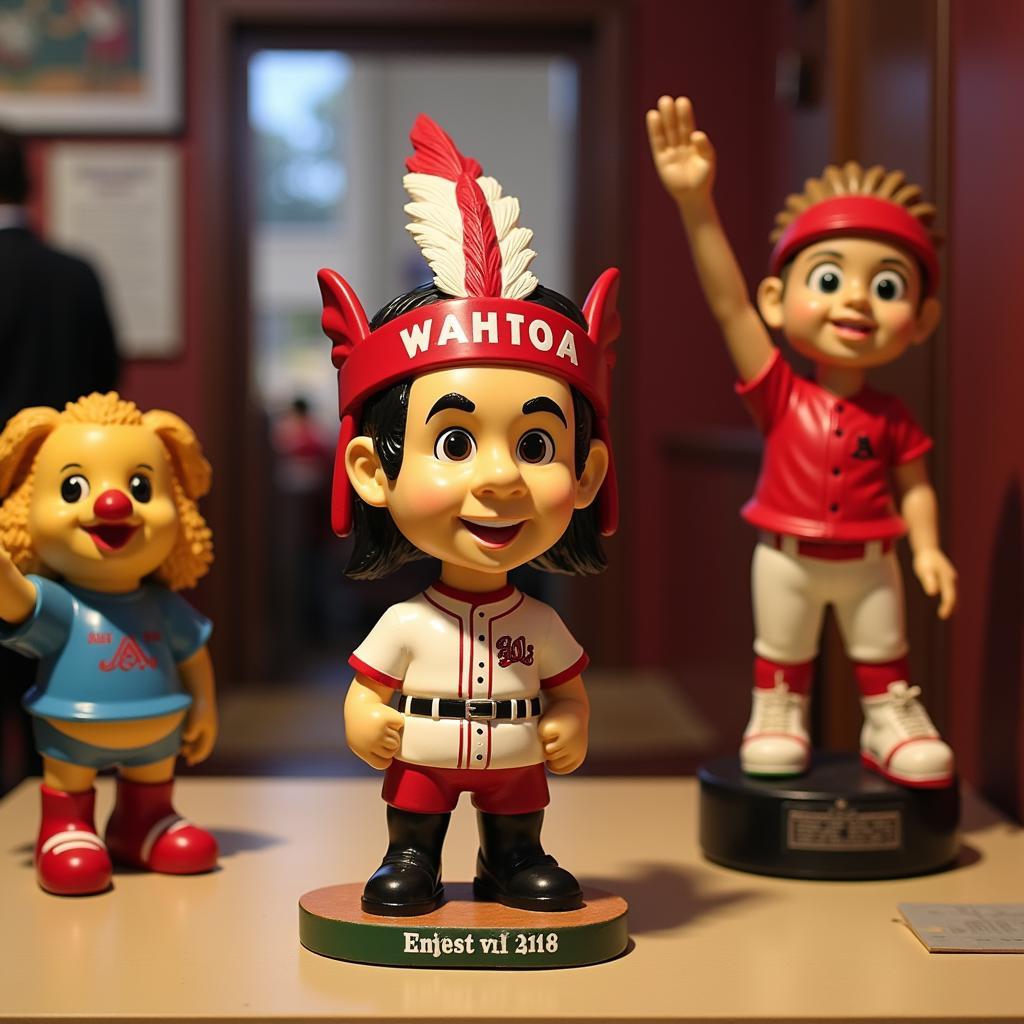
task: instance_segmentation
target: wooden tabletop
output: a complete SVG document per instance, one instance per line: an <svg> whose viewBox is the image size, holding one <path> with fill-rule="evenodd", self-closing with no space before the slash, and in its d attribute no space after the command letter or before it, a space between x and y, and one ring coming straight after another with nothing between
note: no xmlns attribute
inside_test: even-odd
<svg viewBox="0 0 1024 1024"><path fill-rule="evenodd" d="M179 782L178 810L217 833L223 853L221 870L188 879L120 871L113 892L90 898L56 898L38 890L30 861L38 813L37 780L24 783L0 805L0 1019L22 1022L101 1021L417 1021L706 1021L1023 1020L1024 958L1015 955L929 954L898 918L898 902L1024 902L1024 834L967 794L965 801L965 850L958 867L941 875L884 882L814 883L741 874L702 861L696 842L697 792L693 779L554 779L544 839L550 850L586 884L619 894L629 900L632 948L615 962L579 969L524 972L378 968L324 959L299 946L297 898L308 889L364 878L374 869L385 846L383 806L374 780L201 779ZM446 878L470 880L476 848L474 814L466 801L455 815L445 850ZM98 813L104 821L112 799L111 780L101 780Z"/></svg>

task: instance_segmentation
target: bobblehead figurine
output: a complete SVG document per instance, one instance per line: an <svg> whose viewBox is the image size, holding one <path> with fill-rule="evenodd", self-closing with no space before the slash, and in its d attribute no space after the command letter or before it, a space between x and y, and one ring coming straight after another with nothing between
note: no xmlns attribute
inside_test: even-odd
<svg viewBox="0 0 1024 1024"><path fill-rule="evenodd" d="M179 817L171 804L175 759L180 752L190 764L203 760L211 751L217 731L213 673L206 645L212 626L174 592L195 584L212 562L212 538L195 501L209 490L211 471L192 430L178 417L162 410L143 413L115 393L93 394L67 405L63 412L44 407L23 409L6 424L0 442L0 643L40 660L37 681L24 698L43 763L42 818L34 854L39 885L53 894L84 896L110 887L113 861L139 869L178 874L208 871L216 865L217 845L212 835ZM94 829L94 781L98 769L118 768L116 804L102 840Z"/></svg>
<svg viewBox="0 0 1024 1024"><path fill-rule="evenodd" d="M427 914L442 903L441 852L451 812L466 791L478 810L480 845L474 889L475 898L529 911L572 911L584 903L580 886L541 846L541 827L548 796L545 765L558 775L576 770L586 754L589 707L581 676L588 658L554 611L508 584L508 570L528 563L555 573L597 573L606 565L599 538L615 531L617 506L607 424L612 343L618 335L617 270L604 271L580 311L571 301L540 285L529 269L532 232L517 225L520 206L430 119L420 114L411 133L415 154L407 160L408 226L434 273L433 281L391 301L369 323L348 284L332 270L320 271L325 326L339 371L341 424L333 496L333 526L338 535L355 534L349 577L377 579L413 558L438 558L441 578L424 592L389 609L349 660L357 672L345 703L345 732L352 751L384 774L389 842L383 861L362 890L363 912L391 917Z"/></svg>
<svg viewBox="0 0 1024 1024"><path fill-rule="evenodd" d="M899 172L849 163L808 181L802 194L790 196L776 219L769 275L759 285L755 310L711 198L717 156L706 134L696 130L690 101L665 96L646 117L654 163L667 191L676 200L703 290L740 377L736 388L765 436L764 460L755 495L743 510L744 518L761 532L753 559L752 582L756 634L752 713L742 741L740 760L746 774L771 777L798 775L808 767L810 749L807 728L809 689L825 606L832 604L859 687L864 718L860 742L863 764L906 788L943 788L953 781L953 757L918 700L919 688L909 684L902 580L893 544L908 531L914 570L927 594L939 596L938 617L947 619L956 604L956 571L940 548L936 499L924 460L932 444L900 401L867 385L867 371L897 359L909 346L923 343L939 323L938 262L929 226L935 210ZM769 328L780 330L795 350L815 363L814 380L799 379L770 340Z"/></svg>

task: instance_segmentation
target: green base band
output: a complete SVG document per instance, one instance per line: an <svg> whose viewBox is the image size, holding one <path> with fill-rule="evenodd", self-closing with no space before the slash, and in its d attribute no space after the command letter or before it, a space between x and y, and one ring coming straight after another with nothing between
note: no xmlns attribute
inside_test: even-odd
<svg viewBox="0 0 1024 1024"><path fill-rule="evenodd" d="M595 890L586 890L584 909L562 913L530 913L473 901L469 885L447 886L448 901L432 913L418 917L392 918L363 914L351 890L361 891L361 886L338 886L307 893L300 901L300 940L303 946L320 955L348 961L387 966L441 968L483 968L507 970L581 966L611 960L624 952L628 944L627 905L620 898ZM341 897L335 907L323 900L336 894Z"/></svg>

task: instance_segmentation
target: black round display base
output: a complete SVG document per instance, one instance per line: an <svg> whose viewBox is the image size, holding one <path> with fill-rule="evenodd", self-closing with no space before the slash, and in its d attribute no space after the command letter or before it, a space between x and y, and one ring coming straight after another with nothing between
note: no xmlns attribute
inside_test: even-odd
<svg viewBox="0 0 1024 1024"><path fill-rule="evenodd" d="M958 855L959 783L943 789L912 789L898 786L863 768L856 754L819 754L805 774L794 778L768 779L746 776L736 756L716 759L700 767L700 843L707 858L725 866L754 873L818 880L854 880L895 878L933 872L951 864Z"/></svg>

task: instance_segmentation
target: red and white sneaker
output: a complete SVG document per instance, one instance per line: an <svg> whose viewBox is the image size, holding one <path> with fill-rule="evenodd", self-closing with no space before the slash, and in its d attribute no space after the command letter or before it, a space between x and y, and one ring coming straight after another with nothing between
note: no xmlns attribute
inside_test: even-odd
<svg viewBox="0 0 1024 1024"><path fill-rule="evenodd" d="M173 780L157 784L138 783L118 778L115 809L107 825L105 836L111 855L115 861L137 868L171 874L194 874L212 870L217 864L218 848L215 838L208 832L193 825L176 813L172 804Z"/></svg>
<svg viewBox="0 0 1024 1024"><path fill-rule="evenodd" d="M806 772L810 757L810 742L807 728L809 697L791 692L786 682L778 681L772 689L757 687L753 690L751 716L744 733L740 751L741 766L746 774L761 776L792 776Z"/></svg>
<svg viewBox="0 0 1024 1024"><path fill-rule="evenodd" d="M41 789L42 816L35 852L35 862L38 882L45 891L60 895L86 895L101 892L110 887L112 872L111 860L102 839L97 835L94 824L95 789L75 793L66 793L42 784Z"/></svg>
<svg viewBox="0 0 1024 1024"><path fill-rule="evenodd" d="M887 693L878 696L861 698L865 719L860 738L862 763L891 781L914 788L941 788L951 785L953 778L953 753L949 746L943 742L925 710L918 700L920 689L903 681L889 683Z"/></svg>

